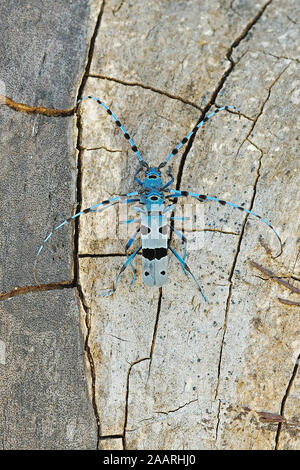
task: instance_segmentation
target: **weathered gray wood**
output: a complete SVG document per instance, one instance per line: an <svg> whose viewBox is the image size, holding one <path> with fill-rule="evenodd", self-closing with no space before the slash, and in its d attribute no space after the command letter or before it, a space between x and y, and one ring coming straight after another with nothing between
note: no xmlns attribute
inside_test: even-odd
<svg viewBox="0 0 300 470"><path fill-rule="evenodd" d="M297 308L279 303L278 296L296 300L287 289L271 280L263 280L263 275L248 262L252 260L282 276L300 278L297 239L299 228L299 161L297 154L299 123L299 6L294 0L265 2L153 2L131 2L107 1L95 47L89 79L84 92L101 98L114 110L148 162L158 164L194 125L200 114L194 106L204 106L215 96L217 105L232 104L240 108L242 115L223 112L200 130L187 156L181 180L180 189L192 190L240 204L267 218L278 229L284 244L283 254L277 260L278 245L271 231L263 223L236 210L212 203L203 205L205 228L203 248L189 253L188 263L199 279L211 304L206 306L190 280L185 277L175 259L171 259L168 283L163 289L161 301L157 290L148 289L141 284L140 258L136 261L138 277L133 287L127 288L132 272L125 273L113 298L99 297L101 287L110 287L123 261L121 257L86 257L81 260L80 278L91 321L89 344L95 360L95 398L101 417L101 431L103 435L124 433L126 449L293 449L299 447L299 394L297 390L297 358L299 354L299 335L297 331ZM133 188L133 171L139 166L136 157L118 130L94 102L82 105L84 149L83 196L86 205ZM102 254L121 253L124 240L111 240L114 223L114 208L104 214L92 215L81 223L81 253ZM180 155L174 157L174 169L177 174Z"/></svg>
<svg viewBox="0 0 300 470"><path fill-rule="evenodd" d="M76 155L74 150L72 117L52 118L38 115L34 116L17 113L2 105L0 109L1 129L1 229L0 240L1 292L5 292L16 286L33 284L32 266L36 252L44 238L56 222L59 223L72 212L75 200ZM0 6L1 32L0 53L1 57L0 92L17 102L34 106L42 106L61 109L73 107L86 58L88 34L89 2L76 0L69 5L62 0L52 3L42 1L24 2L15 0L10 2L2 2ZM41 260L39 282L70 280L72 276L71 268L72 258L71 228L67 228L50 246L56 254L57 263L50 252Z"/></svg>
<svg viewBox="0 0 300 470"><path fill-rule="evenodd" d="M75 196L74 186L75 182L75 160L74 149L71 137L73 132L72 117L55 117L24 115L1 105L0 111L2 166L0 181L1 203L0 264L1 292L6 292L17 286L23 287L34 284L33 269L36 253L46 235L52 230L54 224L58 225L72 212ZM38 261L37 276L39 282L46 283L72 279L72 228L69 226L50 241Z"/></svg>
<svg viewBox="0 0 300 470"><path fill-rule="evenodd" d="M0 306L1 338L5 345L5 353L2 357L0 380L1 385L0 437L1 449L96 449L97 436L94 422L94 418L86 388L86 380L83 365L83 343L79 323L78 302L72 289L57 291L32 293L1 302Z"/></svg>
<svg viewBox="0 0 300 470"><path fill-rule="evenodd" d="M16 287L25 288L15 291L21 296L0 303L1 314L0 343L0 375L1 387L0 410L0 442L3 449L94 449L97 445L97 432L92 404L88 396L84 365L84 344L79 326L78 304L74 290L67 289L49 292L23 293L34 285L33 266L35 255L43 239L52 228L72 213L75 200L76 176L76 152L74 142L74 122L72 117L49 117L38 114L23 114L20 109L13 110L5 107L3 97L0 104L1 149L0 196L1 200L0 229L0 264L1 292L5 294ZM39 106L61 109L71 108L74 104L84 70L91 32L88 0L76 0L72 2L23 1L13 0L9 2L1 2L0 93L19 103L33 107ZM38 263L38 280L43 283L71 281L73 277L72 269L73 255L72 227L69 226L50 242Z"/></svg>
<svg viewBox="0 0 300 470"><path fill-rule="evenodd" d="M40 105L62 109L74 106L74 98L86 59L89 0L75 0L69 3L62 0L51 2L44 0L33 0L27 3L20 0L12 0L8 2L1 2L0 8L1 22L1 74L0 79L5 83L7 96L19 102L36 106Z"/></svg>
<svg viewBox="0 0 300 470"><path fill-rule="evenodd" d="M299 448L299 335L297 325L299 307L278 302L278 297L296 302L299 295L265 274L264 268L298 286L299 278L299 161L297 157L299 129L299 3L295 0L224 1L192 0L184 2L106 0L101 17L98 2L93 0L88 27L86 3L73 2L70 9L56 2L55 20L46 23L46 33L40 32L35 9L31 26L22 83L33 61L34 79L23 93L13 67L5 66L5 82L10 82L17 101L60 107L72 107L86 58L85 33L89 38L98 17L98 27L83 95L92 94L111 106L149 163L158 165L197 121L204 106L230 104L239 107L241 114L222 112L198 131L180 170L181 152L172 161L180 189L192 190L237 203L267 218L277 229L284 243L282 256L275 258L278 248L274 235L263 223L239 211L212 203L202 204L202 249L189 251L188 261L211 303L206 306L192 281L185 276L174 257L170 258L169 280L160 293L141 284L141 258L136 256L137 278L130 290L131 271L125 272L113 297L100 297L102 287L110 287L125 259L121 256L128 234L115 236L115 225L127 215L115 209L85 216L80 220L79 267L82 344L78 330L77 310L70 289L48 293L39 292L2 303L5 331L0 338L0 363L12 400L2 408L2 445L6 448L94 448L96 444L95 416L99 421L99 449L295 449ZM74 201L74 182L69 163L59 169L59 181L43 167L31 175L29 162L18 169L15 184L24 224L31 224L33 238L27 253L28 227L17 234L16 214L10 219L8 205L12 199L13 163L9 157L4 164L9 177L3 191L8 196L3 215L6 239L10 241L11 253L3 258L5 290L18 283L29 284L29 261L40 226L61 212L64 197L68 214ZM85 100L80 106L80 127L82 207L87 207L109 197L135 189L133 176L139 162L120 131L95 102ZM12 147L19 163L25 138L28 153L38 157L45 146L54 150L51 163L71 161L77 140L76 130L71 143L70 118L49 118L18 115L9 122L12 111L1 109L6 127L6 156ZM62 281L70 270L70 232L64 229L49 248L65 245L63 266L53 265L48 253L40 263L43 282ZM64 57L54 53L50 35L54 24L66 45ZM50 42L51 55L35 47L34 34L40 36L42 45ZM85 392L81 363L84 353L89 402ZM26 190L19 185L23 172L32 177ZM46 131L29 138L29 131L37 125ZM35 211L30 219L24 207L30 202ZM74 57L68 57L77 30ZM8 41L13 36L13 20L9 21ZM68 17L78 13L74 30ZM57 94L50 78L57 72ZM49 192L57 197L44 208ZM37 380L36 369L43 371L42 381ZM179 242L173 237L172 244L180 250ZM29 14L20 9L24 22ZM55 144L50 141L53 133L58 137ZM28 432L23 428L28 419Z"/></svg>

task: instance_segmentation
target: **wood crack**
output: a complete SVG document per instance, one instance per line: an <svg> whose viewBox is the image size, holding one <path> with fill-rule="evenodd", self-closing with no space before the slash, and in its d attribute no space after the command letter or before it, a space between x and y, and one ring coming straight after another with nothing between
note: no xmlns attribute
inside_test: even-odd
<svg viewBox="0 0 300 470"><path fill-rule="evenodd" d="M180 96L171 94L166 91L155 88L152 86L136 82L130 82L104 75L90 73L89 77L106 80L115 82L121 84L125 86L138 87L140 87L144 89L153 91L154 92L168 97L169 98L183 102L183 103L191 106L201 111L202 111L201 107L195 103L192 102L181 97Z"/></svg>
<svg viewBox="0 0 300 470"><path fill-rule="evenodd" d="M17 286L7 292L0 293L0 301L3 301L12 298L16 296L27 294L33 292L38 292L54 290L59 290L67 288L74 288L75 286L74 281L62 281L60 282L53 282L53 283L33 285L21 287Z"/></svg>
<svg viewBox="0 0 300 470"><path fill-rule="evenodd" d="M220 422L221 405L222 405L220 398L219 400L218 410L217 414L215 435L215 439L216 443L218 439L218 434Z"/></svg>
<svg viewBox="0 0 300 470"><path fill-rule="evenodd" d="M84 320L87 331L84 343L84 350L87 356L90 370L91 378L91 384L92 392L91 396L92 406L94 412L94 416L96 424L97 432L97 444L96 449L98 449L101 435L101 429L100 416L97 405L96 396L96 377L95 364L93 356L91 349L89 345L89 341L91 330L91 317L90 310L85 301L84 295L80 284L78 284L77 287L78 296L85 314Z"/></svg>
<svg viewBox="0 0 300 470"><path fill-rule="evenodd" d="M28 114L38 114L45 115L51 117L65 117L73 115L75 111L74 107L63 110L54 108L49 108L42 106L33 106L17 102L6 96L0 94L0 103L3 104L16 111Z"/></svg>
<svg viewBox="0 0 300 470"><path fill-rule="evenodd" d="M213 92L209 101L203 110L197 124L201 122L210 109L215 103L218 95L222 89L227 79L233 70L236 64L232 58L233 50L238 47L241 42L247 35L263 14L268 6L270 5L273 0L268 0L264 5L257 13L254 17L247 25L240 35L235 39L226 54L226 58L230 64L228 68L224 73L220 79L218 84ZM184 168L187 157L192 147L195 138L197 133L197 130L190 138L186 148L182 156L179 167L176 186L176 189L180 189L181 182Z"/></svg>
<svg viewBox="0 0 300 470"><path fill-rule="evenodd" d="M218 396L219 386L220 380L223 351L225 339L227 328L228 318L233 287L233 282L232 280L235 269L240 251L243 237L247 221L250 214L247 213L245 216L237 246L236 252L234 257L233 262L228 280L229 282L229 290L227 298L225 312L223 330L220 349L218 365L217 382L215 396L215 400ZM261 155L258 162L257 175L253 187L253 192L252 196L248 210L252 211L256 195L256 190L258 181L260 177L260 171L263 157L263 153L260 149Z"/></svg>
<svg viewBox="0 0 300 470"><path fill-rule="evenodd" d="M286 70L288 69L289 65L289 63L278 75L272 83L268 89L266 98L262 104L257 115L256 116L253 121L253 123L248 133L245 138L240 145L235 156L236 157L238 156L241 148L246 141L248 141L260 151L261 151L250 139L250 137L256 125L258 120L261 116L263 114L266 103L269 101L271 95L271 91L274 86L278 81Z"/></svg>
<svg viewBox="0 0 300 470"><path fill-rule="evenodd" d="M290 57L286 56L279 56L266 51L260 50L250 50L249 48L248 52L252 52L256 53L261 54L261 53L267 56L269 56L277 59L278 60L285 60L294 61L298 63L300 63L300 60L297 58Z"/></svg>
<svg viewBox="0 0 300 470"><path fill-rule="evenodd" d="M292 373L291 377L287 386L286 391L281 403L280 415L284 418L284 414L286 403L290 393L293 384L295 379L298 372L300 361L300 354L299 354L296 360ZM279 449L280 441L280 437L282 429L282 427L284 423L280 421L278 425L275 441L275 446L274 450L278 450Z"/></svg>
<svg viewBox="0 0 300 470"><path fill-rule="evenodd" d="M90 314L89 309L85 303L83 291L79 279L79 218L75 218L75 224L73 250L74 270L74 281L76 285L79 299L85 312L85 323L87 330L85 341L85 350L90 368L92 388L92 404L97 430L97 449L99 449L100 436L101 432L100 423L100 417L97 406L96 399L96 378L95 365L91 349L89 345L89 340L91 331ZM82 130L81 117L79 111L76 109L77 143L76 141L77 157L77 179L76 183L77 205L78 212L80 211L82 203ZM93 34L91 38L88 50L85 69L78 90L77 98L76 102L82 98L84 89L89 73L97 35L99 31L105 4L105 0L103 0L100 7Z"/></svg>
<svg viewBox="0 0 300 470"><path fill-rule="evenodd" d="M160 287L159 290L159 294L157 310L156 318L154 327L152 340L150 352L150 359L148 373L148 379L149 377L152 363L152 359L155 345L157 333L159 317L161 309L162 295L162 287Z"/></svg>
<svg viewBox="0 0 300 470"><path fill-rule="evenodd" d="M155 413L159 414L163 414L167 415L171 413L174 413L183 408L191 404L198 401L198 398L194 399L193 399L188 402L183 404L183 405L178 406L177 408L166 411L158 411Z"/></svg>
<svg viewBox="0 0 300 470"><path fill-rule="evenodd" d="M128 418L128 411L129 393L129 389L130 375L133 367L137 364L146 360L150 360L150 357L145 357L147 358L142 358L135 361L130 364L127 375L126 385L125 406L125 412L123 430L122 438L123 442L123 450L126 450L126 434Z"/></svg>
<svg viewBox="0 0 300 470"><path fill-rule="evenodd" d="M105 146L101 146L97 147L89 148L81 147L81 150L87 151L104 150L110 153L120 153L124 151L121 149L110 149Z"/></svg>

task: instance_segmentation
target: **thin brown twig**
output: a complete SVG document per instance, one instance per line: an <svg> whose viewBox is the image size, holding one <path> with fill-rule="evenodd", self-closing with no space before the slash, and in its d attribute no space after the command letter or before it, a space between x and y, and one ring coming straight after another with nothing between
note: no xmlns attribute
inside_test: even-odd
<svg viewBox="0 0 300 470"><path fill-rule="evenodd" d="M252 266L259 270L268 276L269 276L269 278L277 282L290 290L294 293L296 293L300 294L300 289L297 288L291 284L287 281L275 275L272 271L268 269L263 267L257 263L251 260L250 263L251 261Z"/></svg>

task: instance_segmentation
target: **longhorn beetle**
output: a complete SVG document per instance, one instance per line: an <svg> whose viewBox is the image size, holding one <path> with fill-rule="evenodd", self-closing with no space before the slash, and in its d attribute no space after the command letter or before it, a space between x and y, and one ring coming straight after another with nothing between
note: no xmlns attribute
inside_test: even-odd
<svg viewBox="0 0 300 470"><path fill-rule="evenodd" d="M236 204L210 196L187 191L169 189L174 180L170 167L167 173L170 179L164 184L161 177L161 169L165 167L172 157L176 155L181 147L187 143L190 137L196 133L199 127L220 111L229 109L239 112L234 106L221 106L203 118L179 143L158 167L150 167L142 157L137 147L119 120L107 106L100 100L92 96L86 96L78 100L77 104L86 99L94 100L104 109L123 133L125 138L129 143L139 159L140 165L134 176L135 180L141 188L123 195L116 196L98 203L73 215L54 228L45 238L37 253L34 265L34 276L36 283L36 266L37 260L45 245L55 232L65 225L83 214L99 212L116 204L128 204L139 203L139 206L132 206L140 217L136 219L128 219L123 223L140 222L139 227L126 244L125 251L127 258L120 270L112 288L102 295L110 295L114 293L121 275L129 265L133 272L133 276L130 285L135 281L136 270L131 262L142 249L143 277L144 283L148 286L156 286L161 287L167 281L168 265L168 248L179 262L185 274L191 276L205 301L208 302L197 280L186 262L186 248L187 240L184 235L167 222L178 218L166 215L172 212L177 203L177 198L184 197L192 197L201 202L210 201L236 208L259 219L273 231L280 244L280 255L282 251L282 245L279 235L269 222L263 217ZM184 254L182 258L168 243L168 226L179 237L184 244ZM142 242L132 254L127 253L139 233ZM141 172L145 173L142 181L138 176Z"/></svg>

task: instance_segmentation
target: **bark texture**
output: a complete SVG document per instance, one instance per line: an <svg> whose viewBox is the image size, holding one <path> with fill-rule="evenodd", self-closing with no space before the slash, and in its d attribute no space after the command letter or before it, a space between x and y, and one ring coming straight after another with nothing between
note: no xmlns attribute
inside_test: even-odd
<svg viewBox="0 0 300 470"><path fill-rule="evenodd" d="M179 449L300 449L299 370L300 340L298 322L300 296L299 215L299 70L300 50L299 33L300 11L297 0L219 1L106 0L74 3L67 15L75 14L74 4L83 11L80 40L75 48L76 60L67 52L45 72L46 82L35 72L33 84L26 86L27 66L19 84L13 83L6 95L20 103L57 109L57 117L38 110L36 116L24 114L20 106L1 107L5 128L5 175L2 192L10 205L14 196L20 203L15 214L4 205L4 231L2 273L5 332L0 345L0 359L11 353L11 359L0 365L14 383L20 358L13 330L21 317L35 339L45 311L56 321L68 322L68 343L51 342L53 324L45 327L47 341L36 340L39 353L29 367L23 366L26 381L9 392L20 408L20 421L27 419L21 410L34 407L36 420L26 435L3 401L3 448L27 448ZM99 97L116 114L149 164L157 166L204 115L223 105L235 105L242 113L223 111L206 123L173 159L174 187L215 197L235 203L264 217L278 230L284 246L280 257L277 238L265 224L244 212L212 202L201 205L200 221L201 249L189 249L187 261L210 302L207 306L191 280L185 276L175 258L170 256L168 282L161 290L148 288L142 284L141 257L136 256L137 279L129 289L132 271L126 270L113 297L101 297L101 288L110 287L124 261L124 246L131 233L117 223L128 216L117 206L100 213L84 215L75 225L72 250L70 229L59 231L43 255L39 269L42 286L33 287L30 266L44 233L56 220L58 225L77 202L76 212L115 195L137 190L134 175L140 164L121 131L98 104L87 99L74 109L75 100L87 95ZM53 374L48 377L50 389L62 400L66 415L56 421L48 417L61 415L59 404L41 412L39 397L35 407L30 392L40 397L44 393L32 379L40 365L47 374L42 347L54 356L52 366L62 374L61 391ZM67 344L74 351L67 371L58 366ZM89 400L86 404L84 383L75 379L81 371L83 351ZM55 436L47 441L36 424L39 420ZM81 344L74 300L74 291L80 306ZM62 41L74 41L71 25L65 27ZM72 71L68 79L56 70L66 62ZM48 80L53 87L58 76L59 100L48 89ZM173 235L172 246L181 250L180 244ZM77 400L73 407L68 405L75 392ZM30 56L36 71L36 53ZM25 357L33 354L28 344ZM52 28L59 32L59 19ZM20 386L27 399L19 397ZM38 126L43 132L29 133ZM28 310L35 319L28 322ZM45 158L39 149L48 151Z"/></svg>

